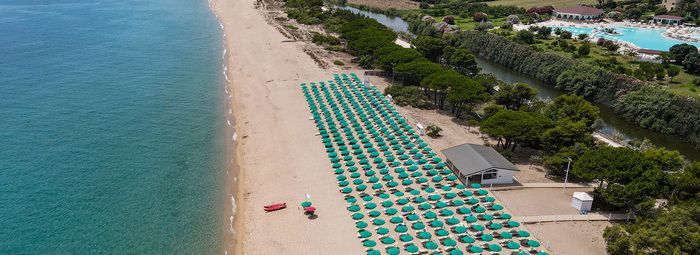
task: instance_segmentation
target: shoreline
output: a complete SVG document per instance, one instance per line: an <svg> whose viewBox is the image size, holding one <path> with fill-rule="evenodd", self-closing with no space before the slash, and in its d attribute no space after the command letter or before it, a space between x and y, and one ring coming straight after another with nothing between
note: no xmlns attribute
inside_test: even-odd
<svg viewBox="0 0 700 255"><path fill-rule="evenodd" d="M241 217L243 210L243 203L236 204L236 201L242 201L240 195L243 188L243 178L241 169L236 160L239 157L238 152L236 113L233 108L232 102L235 102L233 91L233 83L230 78L229 69L230 58L228 38L223 20L218 12L214 0L207 0L210 9L216 18L222 33L222 72L225 78L224 87L226 104L226 108L228 113L226 117L227 125L225 132L225 137L231 137L226 143L226 171L224 183L224 188L226 197L223 202L225 212L223 222L228 222L228 226L225 224L222 242L225 255L230 251L234 254L242 254L239 247L242 245L236 245L240 236L236 233L243 233L243 226ZM231 200L230 205L228 200L229 196Z"/></svg>

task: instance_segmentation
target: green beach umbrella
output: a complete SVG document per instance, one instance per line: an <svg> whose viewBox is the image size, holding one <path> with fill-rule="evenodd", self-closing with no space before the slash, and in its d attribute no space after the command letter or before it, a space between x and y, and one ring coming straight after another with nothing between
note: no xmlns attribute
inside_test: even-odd
<svg viewBox="0 0 700 255"><path fill-rule="evenodd" d="M502 250L501 246L500 246L496 244L493 244L489 245L489 250L497 252Z"/></svg>
<svg viewBox="0 0 700 255"><path fill-rule="evenodd" d="M411 190L409 193L412 195L419 195L420 193L420 191L418 190Z"/></svg>
<svg viewBox="0 0 700 255"><path fill-rule="evenodd" d="M381 235L387 234L389 231L389 229L385 228L379 228L378 230L377 228L377 233Z"/></svg>
<svg viewBox="0 0 700 255"><path fill-rule="evenodd" d="M379 183L376 183L372 185L372 188L375 189L379 189L383 188L383 185Z"/></svg>
<svg viewBox="0 0 700 255"><path fill-rule="evenodd" d="M384 207L389 207L395 204L391 201L383 201L382 204Z"/></svg>
<svg viewBox="0 0 700 255"><path fill-rule="evenodd" d="M358 206L352 206L347 209L352 212L356 212L360 210L361 208Z"/></svg>
<svg viewBox="0 0 700 255"><path fill-rule="evenodd" d="M482 225L481 225L475 224L477 225L472 225L472 229L473 229L477 231L481 231L485 230L485 227Z"/></svg>
<svg viewBox="0 0 700 255"><path fill-rule="evenodd" d="M449 232L447 230L441 229L437 231L436 230L436 235L439 236L448 236L449 234Z"/></svg>
<svg viewBox="0 0 700 255"><path fill-rule="evenodd" d="M459 226L455 228L454 231L456 233L463 233L467 231L467 229L465 227Z"/></svg>
<svg viewBox="0 0 700 255"><path fill-rule="evenodd" d="M392 181L390 182L388 182L387 185L389 187L394 187L398 186L398 182Z"/></svg>
<svg viewBox="0 0 700 255"><path fill-rule="evenodd" d="M382 243L386 244L390 244L395 243L395 239L394 239L390 237L387 237L381 240L382 242Z"/></svg>
<svg viewBox="0 0 700 255"><path fill-rule="evenodd" d="M425 228L425 224L419 222L419 223L412 224L414 225L412 227L415 229L420 230Z"/></svg>
<svg viewBox="0 0 700 255"><path fill-rule="evenodd" d="M481 239L485 241L491 241L493 240L493 236L489 234L483 234L482 236L481 234Z"/></svg>
<svg viewBox="0 0 700 255"><path fill-rule="evenodd" d="M451 239L447 239L443 241L443 244L447 246L456 246L457 244L455 240Z"/></svg>
<svg viewBox="0 0 700 255"><path fill-rule="evenodd" d="M513 237L513 235L511 233L507 232L501 232L500 235L502 238L509 239Z"/></svg>
<svg viewBox="0 0 700 255"><path fill-rule="evenodd" d="M423 174L422 172L413 172L411 175L411 176L415 177L419 177L424 175ZM424 181L427 182L427 179Z"/></svg>
<svg viewBox="0 0 700 255"><path fill-rule="evenodd" d="M476 189L481 188L481 185L477 183L474 183L470 185L471 187Z"/></svg>
<svg viewBox="0 0 700 255"><path fill-rule="evenodd" d="M387 254L392 255L396 255L400 253L400 250L398 248L392 247L388 249L387 250Z"/></svg>
<svg viewBox="0 0 700 255"><path fill-rule="evenodd" d="M342 181L346 179L347 179L347 177L343 175L340 175L335 178L339 181Z"/></svg>
<svg viewBox="0 0 700 255"><path fill-rule="evenodd" d="M347 187L340 190L342 191L340 192L344 193L348 193L352 191L352 189Z"/></svg>
<svg viewBox="0 0 700 255"><path fill-rule="evenodd" d="M364 214L360 213L356 213L352 215L353 219L358 220L359 220L365 217Z"/></svg>
<svg viewBox="0 0 700 255"><path fill-rule="evenodd" d="M312 203L307 201L304 202L300 204L302 205L300 206L304 207L308 207L312 205Z"/></svg>
<svg viewBox="0 0 700 255"><path fill-rule="evenodd" d="M479 189L481 190L477 190L477 194L482 195L487 195L488 193L488 191L487 190Z"/></svg>
<svg viewBox="0 0 700 255"><path fill-rule="evenodd" d="M464 207L463 208L459 208L458 212L459 211L462 214L466 214L471 212L471 209Z"/></svg>
<svg viewBox="0 0 700 255"><path fill-rule="evenodd" d="M493 197L488 196L484 198L484 201L487 202L494 202L495 200L495 198Z"/></svg>
<svg viewBox="0 0 700 255"><path fill-rule="evenodd" d="M539 247L540 245L540 243L534 240L529 240L527 241L527 245L528 245L532 247Z"/></svg>
<svg viewBox="0 0 700 255"><path fill-rule="evenodd" d="M508 226L512 227L516 227L520 226L520 223L515 221L509 221L508 224Z"/></svg>
<svg viewBox="0 0 700 255"><path fill-rule="evenodd" d="M441 196L439 195L432 195L428 198L431 200L437 200L441 199ZM427 192L427 189L426 190Z"/></svg>
<svg viewBox="0 0 700 255"><path fill-rule="evenodd" d="M385 220L381 219L375 219L374 221L373 219L373 224L376 225L381 225L385 224Z"/></svg>
<svg viewBox="0 0 700 255"><path fill-rule="evenodd" d="M454 200L453 199L452 204L456 206L460 206L464 205L464 201L460 200Z"/></svg>
<svg viewBox="0 0 700 255"><path fill-rule="evenodd" d="M432 237L432 234L428 232L419 232L418 235L419 238L424 239L428 239Z"/></svg>
<svg viewBox="0 0 700 255"><path fill-rule="evenodd" d="M467 243L474 243L476 241L473 237L467 236L466 236L462 238L462 242L463 241Z"/></svg>
<svg viewBox="0 0 700 255"><path fill-rule="evenodd" d="M394 177L390 175L385 175L383 178L383 180L387 181L395 179L394 178Z"/></svg>
<svg viewBox="0 0 700 255"><path fill-rule="evenodd" d="M494 204L492 207L492 209L497 210L501 210L505 208L503 206L498 204Z"/></svg>
<svg viewBox="0 0 700 255"><path fill-rule="evenodd" d="M436 205L437 208L443 208L447 206L447 204L443 202L437 202Z"/></svg>
<svg viewBox="0 0 700 255"><path fill-rule="evenodd" d="M428 179L424 178L419 178L418 177L417 182L422 183L428 182ZM429 188L426 188L426 192L428 192L427 189ZM433 188L428 187L431 189Z"/></svg>
<svg viewBox="0 0 700 255"><path fill-rule="evenodd" d="M382 214L380 213L382 212L376 211L378 210L375 210L371 211L367 214L373 217L377 217Z"/></svg>
<svg viewBox="0 0 700 255"><path fill-rule="evenodd" d="M401 205L402 205L406 204L410 202L408 199L404 198L397 200L397 203Z"/></svg>
<svg viewBox="0 0 700 255"><path fill-rule="evenodd" d="M368 226L369 225L365 222L361 221L361 222L356 223L356 227L359 228L364 228Z"/></svg>
<svg viewBox="0 0 700 255"><path fill-rule="evenodd" d="M410 176L406 173L405 172L401 173L398 175L400 179L401 178L407 178Z"/></svg>
<svg viewBox="0 0 700 255"><path fill-rule="evenodd" d="M379 197L383 199L387 199L391 196L389 194L383 193L378 195L380 196Z"/></svg>
<svg viewBox="0 0 700 255"><path fill-rule="evenodd" d="M507 245L508 248L511 249L517 249L521 247L520 244L519 244L515 242L509 242Z"/></svg>
<svg viewBox="0 0 700 255"><path fill-rule="evenodd" d="M464 189L467 187L465 185L459 184L455 186L455 188L460 189Z"/></svg>
<svg viewBox="0 0 700 255"><path fill-rule="evenodd" d="M406 251L408 251L410 253L414 253L418 252L419 248L417 246L413 245L410 245L406 247Z"/></svg>
<svg viewBox="0 0 700 255"><path fill-rule="evenodd" d="M431 187L427 187L429 188L425 188L424 190L429 193L435 192L435 189Z"/></svg>
<svg viewBox="0 0 700 255"><path fill-rule="evenodd" d="M501 224L497 223L493 223L488 226L492 229L501 229L503 226Z"/></svg>
<svg viewBox="0 0 700 255"><path fill-rule="evenodd" d="M380 172L380 174L386 174L390 171L387 169L381 169Z"/></svg>
<svg viewBox="0 0 700 255"><path fill-rule="evenodd" d="M455 218L449 218L445 220L450 224L455 225L453 224L458 224L460 222L459 219Z"/></svg>
<svg viewBox="0 0 700 255"><path fill-rule="evenodd" d="M369 231L362 231L359 233L362 238L367 238L371 236L373 234Z"/></svg>
<svg viewBox="0 0 700 255"><path fill-rule="evenodd" d="M395 217L391 218L390 222L395 223L401 223L403 222L403 218L399 217Z"/></svg>
<svg viewBox="0 0 700 255"><path fill-rule="evenodd" d="M368 176L372 176L376 174L377 173L373 170L368 170L370 171L366 171L365 175Z"/></svg>
<svg viewBox="0 0 700 255"><path fill-rule="evenodd" d="M396 232L402 233L407 232L408 228L406 226L400 225L402 226L397 226L395 229Z"/></svg>
<svg viewBox="0 0 700 255"><path fill-rule="evenodd" d="M434 242L428 242L425 244L425 248L433 250L438 248L438 244Z"/></svg>
<svg viewBox="0 0 700 255"><path fill-rule="evenodd" d="M400 236L400 240L405 241L403 242L408 242L414 240L413 236L406 234Z"/></svg>
<svg viewBox="0 0 700 255"><path fill-rule="evenodd" d="M403 168L396 168L393 170L397 173L401 173L405 172L405 169Z"/></svg>
<svg viewBox="0 0 700 255"><path fill-rule="evenodd" d="M401 209L405 212L410 212L414 210L414 207L410 206L406 206Z"/></svg>
<svg viewBox="0 0 700 255"><path fill-rule="evenodd" d="M486 209L482 207L478 207L474 209L475 212L479 213L483 213L487 210Z"/></svg>
<svg viewBox="0 0 700 255"><path fill-rule="evenodd" d="M409 171L414 171L418 170L418 167L416 166L410 166L406 169Z"/></svg>
<svg viewBox="0 0 700 255"><path fill-rule="evenodd" d="M486 214L481 217L485 220L493 220L494 218L494 216L492 215Z"/></svg>
<svg viewBox="0 0 700 255"><path fill-rule="evenodd" d="M388 209L387 209L385 213L388 215L393 215L399 212L398 211L398 210L394 208L390 208Z"/></svg>
<svg viewBox="0 0 700 255"><path fill-rule="evenodd" d="M458 249L454 249L450 251L450 255L463 255L464 253L464 252Z"/></svg>
<svg viewBox="0 0 700 255"><path fill-rule="evenodd" d="M381 255L381 252L377 250L372 250L368 251L367 255Z"/></svg>
<svg viewBox="0 0 700 255"><path fill-rule="evenodd" d="M479 253L483 252L483 249L481 247L475 246L471 246L470 249L471 252L475 253Z"/></svg>
<svg viewBox="0 0 700 255"><path fill-rule="evenodd" d="M363 183L365 181L361 179L355 179L354 181L353 179L353 184L358 185Z"/></svg>
<svg viewBox="0 0 700 255"><path fill-rule="evenodd" d="M549 253L545 252L539 252L535 255L549 255Z"/></svg>
<svg viewBox="0 0 700 255"><path fill-rule="evenodd" d="M402 164L397 161L393 161L392 163L391 161L391 166L396 167L396 166L400 166Z"/></svg>
<svg viewBox="0 0 700 255"><path fill-rule="evenodd" d="M435 175L439 174L439 172L435 170L431 170L427 172L429 175Z"/></svg>
<svg viewBox="0 0 700 255"><path fill-rule="evenodd" d="M364 191L367 187L367 186L363 184L364 185L359 185L355 188L359 191Z"/></svg>
<svg viewBox="0 0 700 255"><path fill-rule="evenodd" d="M458 177L454 175L448 175L447 178L448 180L452 180L453 181L458 179Z"/></svg>
<svg viewBox="0 0 700 255"><path fill-rule="evenodd" d="M442 215L446 216L450 216L454 214L454 211L447 209L446 209L441 212L442 214Z"/></svg>
<svg viewBox="0 0 700 255"><path fill-rule="evenodd" d="M462 195L467 196L472 196L473 194L473 192L469 191L464 191L463 190Z"/></svg>
<svg viewBox="0 0 700 255"><path fill-rule="evenodd" d="M468 203L473 204L477 204L479 202L478 199L474 198L471 198L467 200Z"/></svg>
<svg viewBox="0 0 700 255"><path fill-rule="evenodd" d="M376 242L372 240L367 240L369 241L366 241L362 244L367 247L372 247L376 246Z"/></svg>
<svg viewBox="0 0 700 255"><path fill-rule="evenodd" d="M446 193L444 196L447 198L451 198L449 199L456 197L457 195L456 193L450 192L451 193Z"/></svg>
<svg viewBox="0 0 700 255"><path fill-rule="evenodd" d="M415 214L410 214L412 215L408 215L407 218L408 220L415 221L419 219L420 218L419 216Z"/></svg>
<svg viewBox="0 0 700 255"><path fill-rule="evenodd" d="M435 176L431 179L435 182L438 182L443 180L443 177L439 176Z"/></svg>
<svg viewBox="0 0 700 255"><path fill-rule="evenodd" d="M443 222L438 220L435 220L431 222L431 226L436 227L441 227L445 224Z"/></svg>
<svg viewBox="0 0 700 255"><path fill-rule="evenodd" d="M513 217L509 214L501 214L498 216L502 219L510 219Z"/></svg>
<svg viewBox="0 0 700 255"><path fill-rule="evenodd" d="M362 175L359 173L355 172L350 175L352 178L358 178Z"/></svg>
<svg viewBox="0 0 700 255"><path fill-rule="evenodd" d="M426 210L430 209L433 207L429 204L426 203L422 204L420 206L421 209Z"/></svg>
<svg viewBox="0 0 700 255"><path fill-rule="evenodd" d="M519 231L517 232L518 236L523 237L529 237L530 235L530 233L526 231Z"/></svg>
<svg viewBox="0 0 700 255"><path fill-rule="evenodd" d="M429 219L433 219L437 217L437 214L433 212L428 212L424 214L425 217Z"/></svg>
<svg viewBox="0 0 700 255"><path fill-rule="evenodd" d="M337 174L341 174L345 171L343 169L339 168L337 169L336 169L333 171Z"/></svg>
<svg viewBox="0 0 700 255"><path fill-rule="evenodd" d="M357 199L353 197L349 197L351 198L346 199L346 202L350 203L354 203L357 202Z"/></svg>
<svg viewBox="0 0 700 255"><path fill-rule="evenodd" d="M413 201L420 203L422 203L426 201L426 199L422 197L418 197ZM413 194L415 195L416 195L418 194ZM410 193L412 194L414 193Z"/></svg>
<svg viewBox="0 0 700 255"><path fill-rule="evenodd" d="M368 202L373 200L373 197L369 195L362 197L362 200Z"/></svg>
<svg viewBox="0 0 700 255"><path fill-rule="evenodd" d="M446 191L451 191L452 189L452 187L448 186L443 186L442 185L441 190Z"/></svg>
<svg viewBox="0 0 700 255"><path fill-rule="evenodd" d="M367 180L371 183L375 183L379 181L379 178L377 177L372 177Z"/></svg>

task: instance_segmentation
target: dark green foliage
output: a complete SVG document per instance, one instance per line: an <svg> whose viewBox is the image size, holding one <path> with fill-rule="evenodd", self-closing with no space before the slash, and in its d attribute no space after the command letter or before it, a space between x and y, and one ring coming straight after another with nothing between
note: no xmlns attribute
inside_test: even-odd
<svg viewBox="0 0 700 255"><path fill-rule="evenodd" d="M444 59L454 70L463 75L474 76L480 72L481 68L477 66L477 63L474 55L469 50L465 49L458 49L453 52L449 57Z"/></svg>
<svg viewBox="0 0 700 255"><path fill-rule="evenodd" d="M532 44L535 43L534 35L532 32L525 30L520 30L516 35L516 39L521 42L528 44Z"/></svg>
<svg viewBox="0 0 700 255"><path fill-rule="evenodd" d="M439 58L443 55L443 49L447 46L446 42L440 39L426 36L419 36L412 42L415 46L417 50L421 53L428 59L433 62L438 62Z"/></svg>
<svg viewBox="0 0 700 255"><path fill-rule="evenodd" d="M590 45L588 44L583 44L578 50L578 55L582 57L587 57L590 52Z"/></svg>
<svg viewBox="0 0 700 255"><path fill-rule="evenodd" d="M328 44L329 45L338 45L340 44L340 40L336 37L331 35L323 35L319 33L314 33L312 40L313 43L320 45Z"/></svg>
<svg viewBox="0 0 700 255"><path fill-rule="evenodd" d="M565 176L567 167L569 167L569 163L568 159L571 158L572 162L577 160L582 154L589 150L589 147L581 143L577 143L572 146L562 148L555 152L553 155L544 157L542 163L549 171L551 173L558 176Z"/></svg>
<svg viewBox="0 0 700 255"><path fill-rule="evenodd" d="M603 46L603 47L612 52L616 52L620 47L621 46L617 44L610 40L606 40Z"/></svg>
<svg viewBox="0 0 700 255"><path fill-rule="evenodd" d="M495 115L499 112L505 110L503 107L496 105L491 105L484 108L484 115L482 116L484 119L485 120Z"/></svg>
<svg viewBox="0 0 700 255"><path fill-rule="evenodd" d="M694 46L689 44L684 43L682 44L677 44L671 47L670 46L669 52L675 57L676 63L677 64L681 64L687 55L691 53L697 53L698 51L697 47Z"/></svg>
<svg viewBox="0 0 700 255"><path fill-rule="evenodd" d="M419 8L422 9L429 9L430 7L430 5L426 2L422 2L419 4Z"/></svg>
<svg viewBox="0 0 700 255"><path fill-rule="evenodd" d="M430 125L426 127L426 135L427 135L432 138L437 138L441 137L440 133L442 130L443 129L438 126L434 125Z"/></svg>
<svg viewBox="0 0 700 255"><path fill-rule="evenodd" d="M526 84L518 83L514 85L508 84L502 84L498 92L494 95L494 99L496 103L503 105L510 109L517 110L521 108L525 104L535 99L538 92L537 90L531 87Z"/></svg>
<svg viewBox="0 0 700 255"><path fill-rule="evenodd" d="M333 62L335 65L342 66L344 66L344 63L342 61L336 60Z"/></svg>
<svg viewBox="0 0 700 255"><path fill-rule="evenodd" d="M683 66L688 72L696 74L700 73L700 53L696 52L692 52L692 53L687 54L685 58L682 62Z"/></svg>
<svg viewBox="0 0 700 255"><path fill-rule="evenodd" d="M420 84L422 87L430 89L433 93L433 97L438 108L443 109L444 103L447 93L448 89L452 86L464 86L464 84L468 82L467 77L460 74L452 70L442 70L444 71L437 72L427 76L422 80Z"/></svg>
<svg viewBox="0 0 700 255"><path fill-rule="evenodd" d="M667 73L667 74L671 79L670 81L672 82L672 79L680 73L680 68L678 66L672 65L674 66L670 66L666 69Z"/></svg>
<svg viewBox="0 0 700 255"><path fill-rule="evenodd" d="M598 107L592 104L581 97L576 95L561 95L554 100L546 109L544 115L556 123L556 122L567 119L574 122L582 121L588 132L593 132L592 127L595 122L600 116L600 111Z"/></svg>
<svg viewBox="0 0 700 255"><path fill-rule="evenodd" d="M537 113L519 111L503 110L492 116L482 123L480 130L485 133L498 138L498 145L505 149L511 149L513 152L520 143L531 144L537 143L541 139L541 135L544 131L551 123L549 119Z"/></svg>
<svg viewBox="0 0 700 255"><path fill-rule="evenodd" d="M394 68L394 73L404 75L404 80L407 85L419 85L422 80L426 77L434 73L440 72L445 69L439 64L433 63L428 60L424 58L420 58L411 62L398 65Z"/></svg>
<svg viewBox="0 0 700 255"><path fill-rule="evenodd" d="M415 49L411 48L401 48L378 58L379 64L379 68L383 69L387 71L391 71L394 66L410 62L424 56Z"/></svg>
<svg viewBox="0 0 700 255"><path fill-rule="evenodd" d="M564 30L565 31L562 31L560 36L562 37L560 38L567 39L571 39L573 35L572 32Z"/></svg>
<svg viewBox="0 0 700 255"><path fill-rule="evenodd" d="M361 68L366 69L372 69L373 67L373 59L370 55L361 56L358 63Z"/></svg>
<svg viewBox="0 0 700 255"><path fill-rule="evenodd" d="M412 86L404 86L400 84L395 84L388 87L387 88L384 93L386 95L392 95L393 99L397 105L402 106L409 106L422 109L432 109L432 104L429 99L423 93L420 88Z"/></svg>

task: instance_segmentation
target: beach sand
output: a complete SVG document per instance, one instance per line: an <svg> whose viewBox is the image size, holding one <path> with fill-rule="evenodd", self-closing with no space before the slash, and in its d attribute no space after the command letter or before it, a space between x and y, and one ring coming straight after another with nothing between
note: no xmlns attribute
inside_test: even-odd
<svg viewBox="0 0 700 255"><path fill-rule="evenodd" d="M231 103L236 121L238 140L236 158L241 170L237 185L239 190L237 200L238 209L235 226L238 241L234 242L232 234L228 234L224 243L227 251L232 254L362 254L363 248L355 235L356 229L345 208L346 204L338 193L338 188L322 146L314 135L317 131L313 122L308 119L310 113L298 83L329 80L333 73L352 72L332 68L324 70L303 51L304 42L282 42L288 39L266 21L262 8L255 5L262 3L251 0L214 0L211 5L224 23L229 56L229 76L232 81L230 90L233 95ZM299 204L305 200L305 194L309 194L319 217L310 221L301 211ZM289 205L286 209L268 213L263 212L263 206L283 202Z"/></svg>

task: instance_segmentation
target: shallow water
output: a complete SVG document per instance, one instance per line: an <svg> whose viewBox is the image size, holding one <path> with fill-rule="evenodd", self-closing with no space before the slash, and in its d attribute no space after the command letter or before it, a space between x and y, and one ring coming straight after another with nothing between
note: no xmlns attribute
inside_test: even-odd
<svg viewBox="0 0 700 255"><path fill-rule="evenodd" d="M0 7L0 112L0 254L84 254L97 253L120 254L222 254L222 228L224 216L225 134L226 118L221 36L220 28L205 1L164 0L129 1L98 0L87 3L82 1L2 1Z"/></svg>

